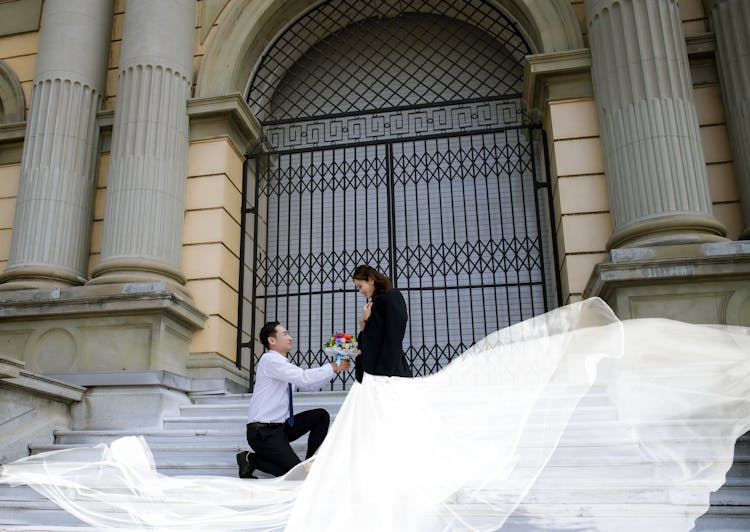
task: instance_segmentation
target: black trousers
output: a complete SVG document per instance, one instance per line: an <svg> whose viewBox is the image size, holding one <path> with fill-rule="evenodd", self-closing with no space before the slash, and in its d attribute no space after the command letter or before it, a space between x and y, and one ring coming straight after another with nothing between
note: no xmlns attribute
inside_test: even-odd
<svg viewBox="0 0 750 532"><path fill-rule="evenodd" d="M294 414L294 425L290 427L287 422L273 427L255 425L251 423L247 425L247 440L254 452L253 460L257 469L278 477L286 473L301 461L291 447L290 442L294 441L309 432L306 458L310 458L319 448L328 432L330 417L327 411L323 409L314 409Z"/></svg>

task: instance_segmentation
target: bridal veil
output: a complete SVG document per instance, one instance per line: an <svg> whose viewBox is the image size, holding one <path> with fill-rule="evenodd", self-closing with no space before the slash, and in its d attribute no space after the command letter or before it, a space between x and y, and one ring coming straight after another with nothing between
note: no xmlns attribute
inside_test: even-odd
<svg viewBox="0 0 750 532"><path fill-rule="evenodd" d="M660 530L689 530L709 505L709 493L721 487L733 460L734 442L750 428L750 336L745 328L696 325L662 319L618 320L602 300L589 299L523 322L487 336L437 374L415 379L369 376L352 387L318 455L277 479L255 480L215 477L169 477L159 474L144 439L130 436L106 445L34 455L2 467L1 482L30 485L84 521L98 527L147 529L357 531L516 530L633 530L634 519L648 519ZM586 502L586 494L600 494L593 502Z"/></svg>

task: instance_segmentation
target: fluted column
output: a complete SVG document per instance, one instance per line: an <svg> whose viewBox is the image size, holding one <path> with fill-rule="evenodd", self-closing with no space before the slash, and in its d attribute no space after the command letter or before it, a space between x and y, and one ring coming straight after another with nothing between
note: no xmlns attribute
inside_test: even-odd
<svg viewBox="0 0 750 532"><path fill-rule="evenodd" d="M180 269L182 227L187 166L188 124L186 105L191 85L195 7L194 0L128 0L126 7L112 143L110 168L107 188L101 262L94 270L93 283L163 280L178 286L185 281Z"/></svg>
<svg viewBox="0 0 750 532"><path fill-rule="evenodd" d="M707 0L707 5L715 38L717 62L736 175L743 213L743 231L740 239L750 239L750 3L746 0Z"/></svg>
<svg viewBox="0 0 750 532"><path fill-rule="evenodd" d="M605 167L614 230L608 246L620 247L724 240L725 228L713 217L698 122L694 105L688 59L677 0L585 0L592 59L592 75L605 155Z"/></svg>
<svg viewBox="0 0 750 532"><path fill-rule="evenodd" d="M83 284L87 271L94 185L94 165L97 139L95 121L104 89L113 11L112 0L46 0L42 16L39 49L28 117L8 266L0 278L2 289Z"/></svg>

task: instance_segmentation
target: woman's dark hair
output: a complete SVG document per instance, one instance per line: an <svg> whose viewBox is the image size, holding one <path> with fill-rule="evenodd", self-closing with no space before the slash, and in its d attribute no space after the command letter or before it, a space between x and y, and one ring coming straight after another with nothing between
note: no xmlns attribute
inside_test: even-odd
<svg viewBox="0 0 750 532"><path fill-rule="evenodd" d="M276 335L276 328L281 322L276 321L265 323L261 330L260 329L259 338L261 342L266 349L270 349L268 342L268 338Z"/></svg>
<svg viewBox="0 0 750 532"><path fill-rule="evenodd" d="M392 285L389 278L375 269L368 265L360 265L353 271L352 276L353 280L373 281L375 290L374 295L379 295L392 289Z"/></svg>

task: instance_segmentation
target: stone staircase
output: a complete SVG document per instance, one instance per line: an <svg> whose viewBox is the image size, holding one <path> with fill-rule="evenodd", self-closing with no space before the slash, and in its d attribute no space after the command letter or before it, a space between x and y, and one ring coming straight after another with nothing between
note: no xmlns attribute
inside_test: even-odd
<svg viewBox="0 0 750 532"><path fill-rule="evenodd" d="M599 525L622 520L623 502L627 505L627 527L617 530L638 531L663 530L661 520L675 511L673 500L690 496L674 486L656 485L636 490L627 483L633 471L653 467L641 455L627 428L617 422L615 410L595 388L581 403L548 467L538 479L531 491L503 527L504 531L523 531L548 530L540 516L542 505L547 512L552 508L558 518L562 517L578 530L588 529L595 520ZM245 420L249 394L239 395L193 395L191 404L182 407L178 416L163 419L163 429L143 434L153 453L158 470L167 475L208 475L237 476L235 453L247 447L245 436ZM696 530L725 531L750 530L750 434L746 434L736 444L734 465L727 475L726 484L711 496L712 507L697 523ZM14 487L0 485L0 529L47 530L94 530L26 486ZM54 444L31 446L32 453L107 442L131 433L111 430L93 431L56 431ZM300 411L315 407L325 407L334 418L344 398L341 392L296 394L295 405ZM458 493L450 504L470 521L475 506L470 495ZM576 468L576 481L561 490L556 477L571 468ZM686 445L699 457L705 442L681 440L675 444ZM305 438L293 444L300 455L304 452Z"/></svg>

